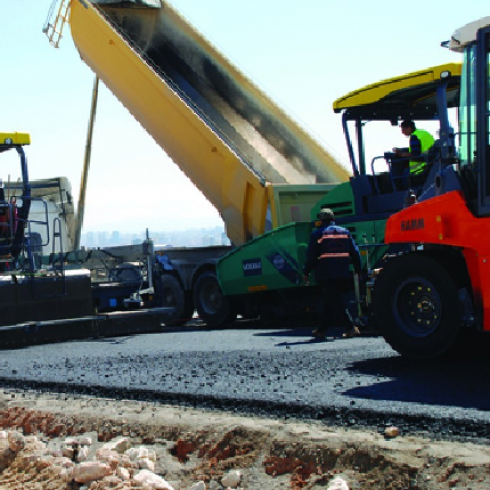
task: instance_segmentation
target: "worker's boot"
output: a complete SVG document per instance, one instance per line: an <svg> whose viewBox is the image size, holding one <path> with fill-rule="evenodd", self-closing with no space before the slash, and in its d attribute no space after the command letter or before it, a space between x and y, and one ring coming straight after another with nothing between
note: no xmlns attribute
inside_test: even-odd
<svg viewBox="0 0 490 490"><path fill-rule="evenodd" d="M325 340L325 336L326 336L325 332L320 330L321 329L316 329L312 331L312 336L317 340Z"/></svg>
<svg viewBox="0 0 490 490"><path fill-rule="evenodd" d="M343 338L352 338L360 335L360 331L358 327L357 326L353 326L352 328L347 331L343 334Z"/></svg>

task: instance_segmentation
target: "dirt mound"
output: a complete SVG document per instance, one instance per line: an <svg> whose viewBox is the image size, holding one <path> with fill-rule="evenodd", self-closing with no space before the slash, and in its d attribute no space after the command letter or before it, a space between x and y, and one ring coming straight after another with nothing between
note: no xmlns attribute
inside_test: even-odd
<svg viewBox="0 0 490 490"><path fill-rule="evenodd" d="M29 490L74 488L107 489L143 488L144 484L133 479L138 473L166 480L176 490L188 490L200 482L208 489L219 490L229 485L230 471L240 475L232 488L280 490L323 490L334 477L341 476L349 482L351 489L374 490L429 490L464 489L481 490L490 488L490 447L473 444L436 441L404 435L387 438L384 434L328 428L317 422L305 423L242 417L227 413L208 412L143 402L109 400L78 396L11 393L0 396L0 425L6 432L0 440L0 489L22 488ZM90 483L76 482L67 468L91 461L101 463L92 471L100 471L100 477ZM78 461L79 453L67 453L67 445L82 438L91 441L82 461ZM26 442L15 452L7 442L13 430ZM125 438L124 450L131 446L133 453L107 455ZM149 456L129 462L135 451ZM109 464L110 474L106 474L107 469L102 464Z"/></svg>

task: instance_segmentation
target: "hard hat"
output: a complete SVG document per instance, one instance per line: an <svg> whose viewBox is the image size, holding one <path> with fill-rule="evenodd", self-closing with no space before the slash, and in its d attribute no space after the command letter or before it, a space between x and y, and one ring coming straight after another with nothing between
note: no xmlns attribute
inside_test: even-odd
<svg viewBox="0 0 490 490"><path fill-rule="evenodd" d="M333 221L334 217L334 212L329 208L322 208L318 214L317 213L317 218L321 220L326 220Z"/></svg>

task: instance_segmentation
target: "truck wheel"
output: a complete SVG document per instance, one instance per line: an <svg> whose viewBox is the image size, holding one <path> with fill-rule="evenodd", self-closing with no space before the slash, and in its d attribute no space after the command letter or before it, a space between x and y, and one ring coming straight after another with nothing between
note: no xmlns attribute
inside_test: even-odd
<svg viewBox="0 0 490 490"><path fill-rule="evenodd" d="M235 321L237 316L237 312L231 300L223 295L215 273L213 272L205 272L197 279L194 290L194 302L199 317L210 327L223 327Z"/></svg>
<svg viewBox="0 0 490 490"><path fill-rule="evenodd" d="M458 289L452 277L441 265L425 256L413 254L391 259L376 280L373 297L373 311L377 327L391 347L404 356L415 358L432 358L440 356L449 350L458 335L461 323L461 315L458 297Z"/></svg>
<svg viewBox="0 0 490 490"><path fill-rule="evenodd" d="M161 307L167 307L174 308L174 312L164 316L163 321L164 325L169 326L180 326L185 324L193 316L193 306L191 301L187 299L185 292L179 280L175 277L171 275L163 275L161 278L161 284L162 296Z"/></svg>

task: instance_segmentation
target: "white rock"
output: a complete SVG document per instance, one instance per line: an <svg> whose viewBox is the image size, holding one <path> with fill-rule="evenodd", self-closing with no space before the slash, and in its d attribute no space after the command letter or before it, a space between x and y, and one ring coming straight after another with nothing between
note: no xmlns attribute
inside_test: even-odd
<svg viewBox="0 0 490 490"><path fill-rule="evenodd" d="M123 482L115 475L110 475L101 480L100 485L99 488L101 487L104 489L122 488L120 486ZM95 485L99 486L99 484L95 483L96 484L93 483L90 488L91 488Z"/></svg>
<svg viewBox="0 0 490 490"><path fill-rule="evenodd" d="M154 472L155 468L155 464L151 459L147 458L141 458L138 464L140 469L145 469Z"/></svg>
<svg viewBox="0 0 490 490"><path fill-rule="evenodd" d="M131 478L129 470L123 467L118 467L116 471L116 476L122 480L123 481L127 481Z"/></svg>
<svg viewBox="0 0 490 490"><path fill-rule="evenodd" d="M53 464L55 464L64 468L73 468L75 465L75 463L71 460L65 457L55 457L54 460Z"/></svg>
<svg viewBox="0 0 490 490"><path fill-rule="evenodd" d="M236 470L232 470L224 476L221 480L221 484L225 487L227 487L236 488L240 482L242 476L241 472Z"/></svg>
<svg viewBox="0 0 490 490"><path fill-rule="evenodd" d="M110 466L113 471L119 466L121 456L114 451L106 448L99 448L96 452L96 459L106 463Z"/></svg>
<svg viewBox="0 0 490 490"><path fill-rule="evenodd" d="M61 474L60 472L60 477L66 482L71 482L74 478L74 467L65 467L67 468L63 468Z"/></svg>
<svg viewBox="0 0 490 490"><path fill-rule="evenodd" d="M166 480L150 471L146 470L141 470L133 479L135 482L140 483L142 486L146 484L149 488L159 490L175 490Z"/></svg>
<svg viewBox="0 0 490 490"><path fill-rule="evenodd" d="M61 447L61 453L64 457L69 459L73 459L73 446L69 445L65 445Z"/></svg>
<svg viewBox="0 0 490 490"><path fill-rule="evenodd" d="M138 459L138 453L139 455L138 449L134 448L128 448L130 449L126 450L124 454L129 457L129 458L132 462L136 462Z"/></svg>
<svg viewBox="0 0 490 490"><path fill-rule="evenodd" d="M63 446L61 449L61 455L72 460L73 459L74 451L73 447L69 446Z"/></svg>
<svg viewBox="0 0 490 490"><path fill-rule="evenodd" d="M27 465L35 461L41 460L46 454L43 452L41 452L37 451L39 452L30 453L23 455L20 459L22 462L22 464Z"/></svg>
<svg viewBox="0 0 490 490"><path fill-rule="evenodd" d="M59 458L63 457L62 448L50 448L48 451L51 455L57 458Z"/></svg>
<svg viewBox="0 0 490 490"><path fill-rule="evenodd" d="M25 439L23 435L18 432L14 431L8 433L8 439L9 447L12 451L16 453L22 450L25 446Z"/></svg>
<svg viewBox="0 0 490 490"><path fill-rule="evenodd" d="M90 446L92 445L92 441L91 437L85 436L81 436L79 437L69 437L65 439L64 444L67 446L72 446L76 445L81 446Z"/></svg>
<svg viewBox="0 0 490 490"><path fill-rule="evenodd" d="M131 447L131 443L129 438L123 437L122 437L113 441L103 444L103 448L115 451L121 454L122 454Z"/></svg>
<svg viewBox="0 0 490 490"><path fill-rule="evenodd" d="M217 490L221 489L221 485L217 481L213 480L209 482L209 490Z"/></svg>
<svg viewBox="0 0 490 490"><path fill-rule="evenodd" d="M25 447L30 451L42 451L49 454L49 450L47 448L47 444L46 444L35 437L31 436L26 436L24 437ZM0 448L1 446L2 445L0 441Z"/></svg>
<svg viewBox="0 0 490 490"><path fill-rule="evenodd" d="M8 439L8 432L4 430L0 431L0 439Z"/></svg>
<svg viewBox="0 0 490 490"><path fill-rule="evenodd" d="M49 470L51 476L55 475L57 476L63 474L61 473L65 471L65 469L60 466L56 465L51 465Z"/></svg>
<svg viewBox="0 0 490 490"><path fill-rule="evenodd" d="M119 465L126 468L136 470L138 469L138 464L130 459L125 453L124 455L119 455Z"/></svg>
<svg viewBox="0 0 490 490"><path fill-rule="evenodd" d="M394 438L398 436L399 436L400 432L398 428L394 426L389 426L391 427L387 427L384 432L385 437L390 438Z"/></svg>
<svg viewBox="0 0 490 490"><path fill-rule="evenodd" d="M206 490L206 487L205 482L201 481L200 481L196 483L188 490Z"/></svg>
<svg viewBox="0 0 490 490"><path fill-rule="evenodd" d="M112 472L111 468L106 464L101 462L95 461L97 462L85 462L81 463L74 468L74 472L73 477L76 482L81 483L86 483L102 479L106 476L109 476Z"/></svg>
<svg viewBox="0 0 490 490"><path fill-rule="evenodd" d="M337 477L330 482L327 488L327 490L350 490L350 488L347 482L343 479L339 477Z"/></svg>
<svg viewBox="0 0 490 490"><path fill-rule="evenodd" d="M113 450L109 449L105 447L100 447L102 448L97 449L95 455L98 460L102 460L105 461L114 458L118 459L117 458L119 457L117 453Z"/></svg>
<svg viewBox="0 0 490 490"><path fill-rule="evenodd" d="M79 438L79 443L82 445L91 446L93 442L92 438L89 436L83 436Z"/></svg>
<svg viewBox="0 0 490 490"><path fill-rule="evenodd" d="M82 462L87 460L89 455L89 448L85 446L85 447L80 448L78 451L76 459L76 462Z"/></svg>
<svg viewBox="0 0 490 490"><path fill-rule="evenodd" d="M128 456L132 462L137 462L142 459L148 458L154 462L156 462L156 454L153 449L149 449L143 446L136 448L130 448L123 453Z"/></svg>
<svg viewBox="0 0 490 490"><path fill-rule="evenodd" d="M157 459L155 450L151 449L148 449L148 458L154 462L155 462L155 464Z"/></svg>

